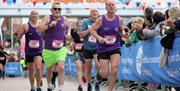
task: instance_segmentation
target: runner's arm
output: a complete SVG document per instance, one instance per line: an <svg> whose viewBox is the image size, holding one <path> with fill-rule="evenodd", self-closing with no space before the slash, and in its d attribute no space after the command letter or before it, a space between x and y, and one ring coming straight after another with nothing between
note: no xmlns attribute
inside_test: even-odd
<svg viewBox="0 0 180 91"><path fill-rule="evenodd" d="M39 32L43 32L49 28L49 24L50 18L49 16L45 16L40 23L41 24L38 24L36 31Z"/></svg>

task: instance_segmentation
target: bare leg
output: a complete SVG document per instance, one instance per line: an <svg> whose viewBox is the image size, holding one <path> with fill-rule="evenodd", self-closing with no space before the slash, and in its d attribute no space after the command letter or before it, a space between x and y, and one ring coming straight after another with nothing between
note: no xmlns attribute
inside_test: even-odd
<svg viewBox="0 0 180 91"><path fill-rule="evenodd" d="M63 89L64 81L65 74L64 71L64 61L60 61L58 64L58 86L61 91Z"/></svg>
<svg viewBox="0 0 180 91"><path fill-rule="evenodd" d="M33 62L31 63L27 63L28 69L29 79L31 87L32 90L34 87L34 79L35 81L34 74L34 63Z"/></svg>
<svg viewBox="0 0 180 91"><path fill-rule="evenodd" d="M81 66L82 68L81 64L82 65L80 60L79 59L75 61L76 66L77 70L77 78L80 85L82 84L82 78L81 80L82 76L82 70Z"/></svg>
<svg viewBox="0 0 180 91"><path fill-rule="evenodd" d="M41 85L42 71L42 58L40 56L36 56L34 59L34 61L36 69L36 76L37 86L39 89Z"/></svg>
<svg viewBox="0 0 180 91"><path fill-rule="evenodd" d="M119 64L120 56L119 54L114 54L110 56L110 58L111 70L109 82L108 91L112 91L113 89L114 84L115 84L117 72Z"/></svg>
<svg viewBox="0 0 180 91"><path fill-rule="evenodd" d="M87 70L86 74L87 82L89 83L91 81L92 77L91 70L92 72L92 63L91 59L86 59L86 72Z"/></svg>

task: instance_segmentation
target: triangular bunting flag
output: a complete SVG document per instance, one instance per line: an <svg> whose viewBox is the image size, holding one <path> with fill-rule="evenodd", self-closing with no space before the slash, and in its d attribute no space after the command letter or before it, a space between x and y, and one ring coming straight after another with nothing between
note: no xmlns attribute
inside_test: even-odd
<svg viewBox="0 0 180 91"><path fill-rule="evenodd" d="M49 0L44 0L43 5L46 5L48 1Z"/></svg>
<svg viewBox="0 0 180 91"><path fill-rule="evenodd" d="M129 1L125 2L126 6L130 5L129 4Z"/></svg>
<svg viewBox="0 0 180 91"><path fill-rule="evenodd" d="M36 5L36 1L33 1L33 5L35 6Z"/></svg>
<svg viewBox="0 0 180 91"><path fill-rule="evenodd" d="M140 2L136 2L136 6L139 7L141 3Z"/></svg>
<svg viewBox="0 0 180 91"><path fill-rule="evenodd" d="M167 2L168 7L171 7L172 3L171 2Z"/></svg>
<svg viewBox="0 0 180 91"><path fill-rule="evenodd" d="M141 7L141 11L142 9L144 12L145 8L145 5L142 5Z"/></svg>
<svg viewBox="0 0 180 91"><path fill-rule="evenodd" d="M14 4L16 3L16 0L13 0Z"/></svg>
<svg viewBox="0 0 180 91"><path fill-rule="evenodd" d="M43 5L46 5L47 3L48 2L43 2Z"/></svg>
<svg viewBox="0 0 180 91"><path fill-rule="evenodd" d="M6 0L6 3L9 5L13 3L13 1L11 0Z"/></svg>
<svg viewBox="0 0 180 91"><path fill-rule="evenodd" d="M161 5L161 2L159 2L155 3L159 6Z"/></svg>
<svg viewBox="0 0 180 91"><path fill-rule="evenodd" d="M7 2L5 1L7 0L3 0L3 3Z"/></svg>

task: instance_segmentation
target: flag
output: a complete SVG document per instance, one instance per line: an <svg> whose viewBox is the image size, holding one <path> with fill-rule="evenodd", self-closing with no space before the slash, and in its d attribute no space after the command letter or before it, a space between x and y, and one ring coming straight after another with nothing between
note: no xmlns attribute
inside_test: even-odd
<svg viewBox="0 0 180 91"><path fill-rule="evenodd" d="M14 4L16 3L16 0L13 0Z"/></svg>
<svg viewBox="0 0 180 91"><path fill-rule="evenodd" d="M33 1L33 5L35 6L36 5L36 1Z"/></svg>
<svg viewBox="0 0 180 91"><path fill-rule="evenodd" d="M139 7L141 3L140 2L136 2L136 6Z"/></svg>
<svg viewBox="0 0 180 91"><path fill-rule="evenodd" d="M172 3L171 2L167 2L168 7L171 7Z"/></svg>

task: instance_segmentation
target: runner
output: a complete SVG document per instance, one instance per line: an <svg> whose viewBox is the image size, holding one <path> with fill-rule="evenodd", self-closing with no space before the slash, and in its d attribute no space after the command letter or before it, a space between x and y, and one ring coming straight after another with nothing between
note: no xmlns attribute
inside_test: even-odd
<svg viewBox="0 0 180 91"><path fill-rule="evenodd" d="M3 78L1 79L5 79L5 68L6 60L8 55L7 52L5 52L3 47L1 45L0 50L0 79Z"/></svg>
<svg viewBox="0 0 180 91"><path fill-rule="evenodd" d="M97 49L98 57L99 61L100 59L100 68L104 70L99 71L102 77L107 77L108 75L108 69L109 67L107 63L109 62L110 64L110 75L109 82L108 91L112 91L113 89L114 84L115 84L117 72L119 64L120 58L120 45L121 35L122 37L124 33L125 34L123 30L123 23L120 17L116 15L115 14L116 9L115 2L111 0L107 0L109 1L106 1L105 6L107 13L96 20L96 21L93 25L89 30L90 32L91 30L91 34L98 39ZM96 31L97 29L97 33Z"/></svg>
<svg viewBox="0 0 180 91"><path fill-rule="evenodd" d="M33 12L32 10L29 18L29 22L24 24L23 25L21 29L20 28L20 32L19 29L14 30L14 34L16 39L21 39L24 34L25 36L26 41L25 46L25 58L27 63L29 76L29 79L31 87L31 91L36 91L41 91L40 84L41 86L42 71L41 67L42 63L42 54L43 42L43 38L42 33L37 33L36 30L38 24L39 14L37 11L33 10ZM35 65L36 73L37 89L35 90L34 81L35 78L34 73L34 67Z"/></svg>
<svg viewBox="0 0 180 91"><path fill-rule="evenodd" d="M37 31L40 32L44 32L45 44L42 55L43 55L43 59L47 68L47 74L46 74L48 86L48 91L52 91L52 87L51 80L52 69L53 65L57 63L58 69L58 91L62 91L63 90L64 78L65 75L64 70L64 62L67 55L67 49L65 44L66 38L69 39L71 39L70 33L71 29L68 21L66 17L62 16L61 15L61 4L59 3L53 3L51 9L50 9L52 14L49 16L45 16L42 20L41 24L38 26Z"/></svg>
<svg viewBox="0 0 180 91"><path fill-rule="evenodd" d="M92 91L92 87L91 83L92 77L92 62L93 58L95 60L95 64L96 70L97 72L99 65L99 63L97 59L96 48L96 41L95 37L94 37L91 35L89 30L88 29L96 20L99 16L99 13L97 9L95 8L94 8L90 10L90 18L84 21L81 26L79 35L84 38L83 45L84 45L83 50L83 57L85 58L86 66L86 77L88 86L87 87L87 91ZM95 87L96 91L99 91L99 86L98 83Z"/></svg>
<svg viewBox="0 0 180 91"><path fill-rule="evenodd" d="M74 54L75 62L77 70L77 78L79 83L78 90L79 91L83 91L82 84L82 77L85 76L85 61L82 55L83 45L83 38L80 38L78 34L79 34L80 30L81 22L79 21L77 22L76 23L76 28L71 33L73 39L73 43L74 47L73 45L74 49L73 47L74 51L75 49Z"/></svg>

